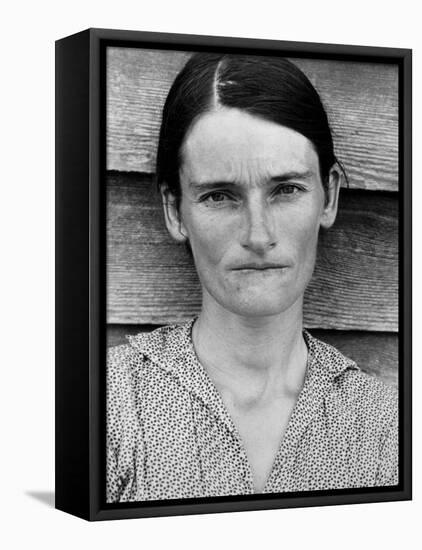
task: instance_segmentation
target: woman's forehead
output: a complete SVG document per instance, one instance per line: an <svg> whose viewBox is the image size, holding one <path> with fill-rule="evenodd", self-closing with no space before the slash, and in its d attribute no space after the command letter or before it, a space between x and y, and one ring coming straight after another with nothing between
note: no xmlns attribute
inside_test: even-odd
<svg viewBox="0 0 422 550"><path fill-rule="evenodd" d="M224 108L202 115L195 123L188 134L182 149L181 177L200 183L208 182L210 178L231 181L269 178L290 172L313 172L318 175L318 158L313 145L305 136L284 126L256 117L237 109Z"/></svg>

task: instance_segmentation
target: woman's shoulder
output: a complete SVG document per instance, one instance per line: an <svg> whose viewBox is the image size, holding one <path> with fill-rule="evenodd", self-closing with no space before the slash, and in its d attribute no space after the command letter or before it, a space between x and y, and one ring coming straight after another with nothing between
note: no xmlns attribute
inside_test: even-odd
<svg viewBox="0 0 422 550"><path fill-rule="evenodd" d="M347 357L336 348L315 339L312 343L316 358L318 372L326 374L321 377L326 383L324 387L325 393L322 420L329 428L333 438L348 442L350 453L358 463L357 469L363 472L373 467L374 473L373 483L377 486L397 485L398 481L398 393L396 388L387 384L382 380L363 371L357 363Z"/></svg>
<svg viewBox="0 0 422 550"><path fill-rule="evenodd" d="M156 366L160 367L162 371L166 371L170 365L174 362L175 358L179 357L187 343L187 336L192 320L187 323L168 325L156 329L150 332L141 332L135 335L126 335L127 343L108 348L107 353L107 376L110 383L117 380L121 383L125 380L132 379L135 373L139 375L144 370Z"/></svg>
<svg viewBox="0 0 422 550"><path fill-rule="evenodd" d="M353 398L360 399L370 399L371 403L376 406L381 402L395 404L399 395L395 386L388 384L378 377L365 372L359 368L356 370L346 372L343 377L339 380L340 386Z"/></svg>
<svg viewBox="0 0 422 550"><path fill-rule="evenodd" d="M341 400L343 405L356 420L360 419L360 423L364 424L372 430L377 429L383 432L390 429L395 430L398 424L398 393L396 388L385 383L380 379L364 372L360 370L346 372L345 375L339 379L338 384L337 394L341 396Z"/></svg>
<svg viewBox="0 0 422 550"><path fill-rule="evenodd" d="M317 351L320 362L324 363L324 368L332 372L332 395L342 407L357 412L361 415L371 415L388 420L397 415L398 401L398 393L396 387L388 384L378 377L365 372L365 365L359 365L335 347L313 337L313 346Z"/></svg>

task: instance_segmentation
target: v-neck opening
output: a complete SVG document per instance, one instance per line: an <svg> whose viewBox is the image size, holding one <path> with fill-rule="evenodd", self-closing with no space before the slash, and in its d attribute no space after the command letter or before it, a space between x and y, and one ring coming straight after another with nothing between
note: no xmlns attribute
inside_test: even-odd
<svg viewBox="0 0 422 550"><path fill-rule="evenodd" d="M198 367L206 378L207 382L220 406L220 411L219 417L236 437L240 448L244 456L244 460L247 470L248 480L250 485L251 493L256 494L263 494L269 491L270 484L272 479L276 473L280 462L288 450L289 443L292 436L291 434L298 425L302 430L308 425L311 418L305 413L309 412L307 408L301 406L307 399L310 392L311 380L313 373L312 364L314 357L311 347L310 336L305 329L301 331L308 351L306 364L304 381L295 404L290 415L285 429L282 435L269 472L262 491L255 491L253 471L246 447L238 429L218 389L205 368L200 361L195 349L193 342L193 326L197 318L197 315L189 323L187 327L187 334L189 343L190 351ZM306 421L303 426L300 420L304 415Z"/></svg>
<svg viewBox="0 0 422 550"><path fill-rule="evenodd" d="M309 424L313 415L309 414L309 409L306 405L312 393L313 364L314 356L309 344L306 332L302 331L308 351L307 361L304 382L289 418L284 432L281 438L280 443L274 458L270 472L267 478L263 489L260 494L271 492L271 483L273 478L284 464L288 457L289 452L294 448L293 442L293 438L297 439L303 432Z"/></svg>

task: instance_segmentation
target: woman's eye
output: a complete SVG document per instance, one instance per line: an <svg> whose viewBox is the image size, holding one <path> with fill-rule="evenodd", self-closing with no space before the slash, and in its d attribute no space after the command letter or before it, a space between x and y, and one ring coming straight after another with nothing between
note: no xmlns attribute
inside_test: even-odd
<svg viewBox="0 0 422 550"><path fill-rule="evenodd" d="M275 189L273 192L273 196L277 197L284 196L291 196L296 195L302 191L304 191L304 189L298 185L296 184L283 184Z"/></svg>
<svg viewBox="0 0 422 550"><path fill-rule="evenodd" d="M208 197L214 202L221 202L225 200L226 197L227 196L222 193L214 193Z"/></svg>
<svg viewBox="0 0 422 550"><path fill-rule="evenodd" d="M280 187L276 190L276 193L285 194L293 194L298 191L298 187L294 185L289 185L291 184L287 185L284 185Z"/></svg>
<svg viewBox="0 0 422 550"><path fill-rule="evenodd" d="M226 193L220 192L214 192L207 195L203 198L204 201L214 203L220 203L225 201L229 198Z"/></svg>

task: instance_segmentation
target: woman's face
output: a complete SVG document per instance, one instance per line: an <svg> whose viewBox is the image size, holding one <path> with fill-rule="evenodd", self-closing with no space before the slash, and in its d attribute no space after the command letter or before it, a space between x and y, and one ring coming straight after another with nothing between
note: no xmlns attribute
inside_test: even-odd
<svg viewBox="0 0 422 550"><path fill-rule="evenodd" d="M175 209L171 200L167 202L166 213L167 225L173 237L180 241L187 238L191 247L196 267L203 289L205 305L210 299L226 310L242 316L253 317L280 314L303 300L304 291L311 278L315 263L319 226L329 227L335 220L339 182L338 174L331 173L327 202L320 177L318 157L311 142L297 132L233 108L223 108L201 116L192 127L184 142L180 175L181 197L179 210Z"/></svg>

